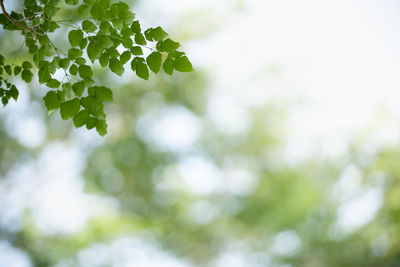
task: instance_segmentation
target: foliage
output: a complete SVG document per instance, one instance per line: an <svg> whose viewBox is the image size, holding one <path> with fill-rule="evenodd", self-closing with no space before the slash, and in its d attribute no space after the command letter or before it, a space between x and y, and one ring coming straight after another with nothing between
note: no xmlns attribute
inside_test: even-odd
<svg viewBox="0 0 400 267"><path fill-rule="evenodd" d="M23 13L13 12L9 15L5 10L1 0L3 12L0 16L0 22L5 30L19 30L25 37L25 45L32 57L32 61L25 61L20 65L13 63L6 62L5 57L0 54L0 96L5 106L11 98L17 101L19 92L16 86L9 81L11 77L19 76L27 83L31 82L34 75L33 65L37 68L38 82L47 86L49 90L43 99L49 112L59 109L63 120L72 119L77 128L84 126L88 129L95 128L101 136L107 133L106 115L104 111L104 102L113 101L113 94L111 89L104 86L96 86L94 77L95 69L94 65L97 60L102 68L107 68L118 76L122 76L130 60L130 69L139 77L145 80L149 80L149 70L157 74L162 67L166 74L172 75L174 70L181 72L193 72L193 67L184 53L177 50L180 44L168 38L168 34L160 27L142 30L139 22L126 3L122 2L113 3L109 0L85 0L81 2L77 0L65 0L66 4L76 8L80 18L78 23L68 24L70 20L62 18L58 20L53 19L61 4L59 0L25 0ZM65 52L55 46L48 34L60 30L65 31L64 27L69 27L68 38L70 46L69 51ZM60 69L63 73L63 78L59 79L56 73ZM149 50L150 55L144 56L143 49Z"/></svg>

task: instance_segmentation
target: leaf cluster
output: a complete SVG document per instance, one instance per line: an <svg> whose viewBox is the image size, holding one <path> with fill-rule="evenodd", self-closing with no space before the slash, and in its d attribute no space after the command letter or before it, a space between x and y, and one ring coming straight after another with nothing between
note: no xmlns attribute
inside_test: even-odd
<svg viewBox="0 0 400 267"><path fill-rule="evenodd" d="M10 75L20 75L23 80L29 83L33 79L32 67L36 66L39 83L47 86L49 90L43 99L49 112L59 110L63 120L71 119L77 128L84 126L88 129L95 128L100 135L105 135L107 131L106 115L104 111L104 102L113 101L112 89L102 86L95 85L93 64L97 61L102 68L106 68L121 77L128 68L141 79L148 80L151 72L158 74L162 68L167 75L172 75L174 71L185 72L193 71L192 65L184 53L177 50L181 45L169 38L167 33L160 27L143 30L139 21L135 19L135 15L127 4L122 2L113 3L109 0L77 0L65 0L65 4L72 6L77 9L80 19L79 25L68 25L71 29L68 33L68 38L70 49L65 53L56 47L49 38L48 33L54 31L60 27L59 23L52 18L58 9L59 0L25 0L25 8L23 14L13 12L11 16L15 19L24 23L28 30L12 23L1 13L0 22L5 30L20 30L25 37L25 44L32 57L32 62L25 61L21 66L4 65L4 57L1 58L0 83L3 79L7 89L1 89L2 102L5 106L10 98L18 99L18 91L16 87L6 81L3 73ZM64 71L64 79L57 79L55 75L57 70Z"/></svg>

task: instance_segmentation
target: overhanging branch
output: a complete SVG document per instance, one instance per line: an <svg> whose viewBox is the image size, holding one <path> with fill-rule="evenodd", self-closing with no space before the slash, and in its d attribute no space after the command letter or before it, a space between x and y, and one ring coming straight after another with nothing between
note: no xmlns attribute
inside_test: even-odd
<svg viewBox="0 0 400 267"><path fill-rule="evenodd" d="M6 18L12 23L17 26L21 28L29 31L32 35L34 39L36 39L36 35L34 29L25 25L22 24L18 21L12 18L7 12L4 6L4 0L0 0L0 6L3 13Z"/></svg>

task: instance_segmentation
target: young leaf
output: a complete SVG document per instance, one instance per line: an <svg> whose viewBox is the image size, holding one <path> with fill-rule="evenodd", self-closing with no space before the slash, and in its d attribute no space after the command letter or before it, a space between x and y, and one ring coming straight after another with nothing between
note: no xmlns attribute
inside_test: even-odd
<svg viewBox="0 0 400 267"><path fill-rule="evenodd" d="M97 30L97 26L95 24L88 20L84 20L82 23L82 28L85 32L90 33L95 32Z"/></svg>
<svg viewBox="0 0 400 267"><path fill-rule="evenodd" d="M157 28L151 30L151 33L150 33L152 37L155 41L160 41L166 38L168 35L161 27L157 27Z"/></svg>
<svg viewBox="0 0 400 267"><path fill-rule="evenodd" d="M85 64L86 63L86 59L85 59L82 57L81 57L75 60L75 62L76 64L81 65Z"/></svg>
<svg viewBox="0 0 400 267"><path fill-rule="evenodd" d="M124 73L124 69L123 65L119 60L115 58L111 58L109 62L109 67L111 71L120 76Z"/></svg>
<svg viewBox="0 0 400 267"><path fill-rule="evenodd" d="M91 87L88 89L88 93L91 97L92 96L101 101L113 101L113 97L112 92L109 88L103 86L99 87L100 86L93 86L95 87Z"/></svg>
<svg viewBox="0 0 400 267"><path fill-rule="evenodd" d="M98 133L102 136L106 135L107 133L107 125L105 120L97 120L96 123L96 129Z"/></svg>
<svg viewBox="0 0 400 267"><path fill-rule="evenodd" d="M109 57L107 53L103 53L100 58L99 60L100 64L103 68L107 66L109 62Z"/></svg>
<svg viewBox="0 0 400 267"><path fill-rule="evenodd" d="M106 14L105 10L101 4L97 1L95 1L90 11L91 16L96 20L104 20L105 16L106 18Z"/></svg>
<svg viewBox="0 0 400 267"><path fill-rule="evenodd" d="M78 98L74 98L74 99L64 102L60 104L60 113L63 120L65 120L74 116L79 112L80 106L80 102Z"/></svg>
<svg viewBox="0 0 400 267"><path fill-rule="evenodd" d="M149 72L146 64L142 62L137 62L136 67L136 72L137 76L145 80L148 80L149 76Z"/></svg>
<svg viewBox="0 0 400 267"><path fill-rule="evenodd" d="M98 60L101 56L102 49L98 44L94 42L90 42L87 48L87 53L89 58L93 63L97 58Z"/></svg>
<svg viewBox="0 0 400 267"><path fill-rule="evenodd" d="M193 70L192 64L190 62L186 56L181 56L183 57L176 58L173 63L174 68L178 71L183 72L192 72Z"/></svg>
<svg viewBox="0 0 400 267"><path fill-rule="evenodd" d="M39 83L43 83L42 84L46 82L51 78L48 67L43 67L39 69L38 75L39 79Z"/></svg>
<svg viewBox="0 0 400 267"><path fill-rule="evenodd" d="M86 110L81 110L78 114L73 117L73 120L75 127L79 128L86 124L88 121L90 117L90 113Z"/></svg>
<svg viewBox="0 0 400 267"><path fill-rule="evenodd" d="M60 60L60 67L64 69L65 71L69 66L70 62L69 58L64 58Z"/></svg>
<svg viewBox="0 0 400 267"><path fill-rule="evenodd" d="M30 62L26 61L24 61L22 65L22 68L25 69L29 69L33 67L33 66Z"/></svg>
<svg viewBox="0 0 400 267"><path fill-rule="evenodd" d="M129 61L129 60L131 57L131 53L128 51L126 51L122 53L120 57L120 60L122 64L124 64Z"/></svg>
<svg viewBox="0 0 400 267"><path fill-rule="evenodd" d="M56 92L54 91L49 91L43 98L44 102L45 100L45 105L48 111L54 110L60 107L60 101L58 96Z"/></svg>
<svg viewBox="0 0 400 267"><path fill-rule="evenodd" d="M143 35L144 34L138 33L135 36L135 43L137 43L139 45L146 45L147 42L146 41Z"/></svg>
<svg viewBox="0 0 400 267"><path fill-rule="evenodd" d="M134 21L131 26L132 31L135 33L140 33L141 31L141 29L139 21Z"/></svg>
<svg viewBox="0 0 400 267"><path fill-rule="evenodd" d="M133 46L130 50L133 55L143 55L143 52L141 47L137 46Z"/></svg>
<svg viewBox="0 0 400 267"><path fill-rule="evenodd" d="M23 69L19 66L15 66L14 69L14 75L18 75L21 71Z"/></svg>
<svg viewBox="0 0 400 267"><path fill-rule="evenodd" d="M15 86L16 85L12 85L9 92L10 92L10 96L16 101L17 101L19 95L19 91L18 90Z"/></svg>
<svg viewBox="0 0 400 267"><path fill-rule="evenodd" d="M83 52L81 50L74 48L72 48L68 50L68 57L70 60L74 60L82 56Z"/></svg>
<svg viewBox="0 0 400 267"><path fill-rule="evenodd" d="M172 75L174 70L173 64L174 60L172 58L168 57L165 61L163 65L163 69L167 74Z"/></svg>
<svg viewBox="0 0 400 267"><path fill-rule="evenodd" d="M85 83L83 81L79 81L81 82L78 82L72 85L72 89L73 89L75 95L81 97L83 93L85 88Z"/></svg>
<svg viewBox="0 0 400 267"><path fill-rule="evenodd" d="M175 42L168 38L169 39L164 40L163 43L163 47L165 50L165 51L169 53L174 51L180 47L180 44L177 42Z"/></svg>
<svg viewBox="0 0 400 267"><path fill-rule="evenodd" d="M96 113L99 110L103 108L103 107L102 103L97 100L97 99L92 96L89 96L81 98L81 105L92 113Z"/></svg>
<svg viewBox="0 0 400 267"><path fill-rule="evenodd" d="M24 69L21 74L21 78L26 82L28 83L31 82L31 81L33 77L33 73L28 69Z"/></svg>
<svg viewBox="0 0 400 267"><path fill-rule="evenodd" d="M58 80L54 79L50 78L52 79L50 79L46 82L46 86L47 86L51 88L58 88L60 86L60 82Z"/></svg>
<svg viewBox="0 0 400 267"><path fill-rule="evenodd" d="M69 68L69 70L70 74L75 75L78 73L78 66L74 64Z"/></svg>
<svg viewBox="0 0 400 267"><path fill-rule="evenodd" d="M162 56L161 54L157 52L153 52L148 56L146 60L149 67L153 72L157 74L159 71L161 66L162 60Z"/></svg>
<svg viewBox="0 0 400 267"><path fill-rule="evenodd" d="M81 18L85 18L88 17L90 10L89 6L84 4L80 6L79 6L78 10L78 14Z"/></svg>
<svg viewBox="0 0 400 267"><path fill-rule="evenodd" d="M79 75L83 78L90 78L94 75L93 74L91 67L87 65L80 65L79 68Z"/></svg>
<svg viewBox="0 0 400 267"><path fill-rule="evenodd" d="M69 32L68 37L70 44L74 47L79 45L83 38L83 32L80 30L73 30Z"/></svg>

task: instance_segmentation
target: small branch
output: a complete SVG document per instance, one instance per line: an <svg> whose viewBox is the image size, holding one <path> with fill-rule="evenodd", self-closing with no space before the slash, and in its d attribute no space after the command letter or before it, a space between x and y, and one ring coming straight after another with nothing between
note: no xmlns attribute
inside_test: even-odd
<svg viewBox="0 0 400 267"><path fill-rule="evenodd" d="M14 19L9 15L5 9L3 1L5 0L0 0L0 6L3 13L6 18L12 23L17 26L21 28L29 31L32 35L35 40L36 38L35 31L31 28L27 26L22 24L18 21Z"/></svg>

